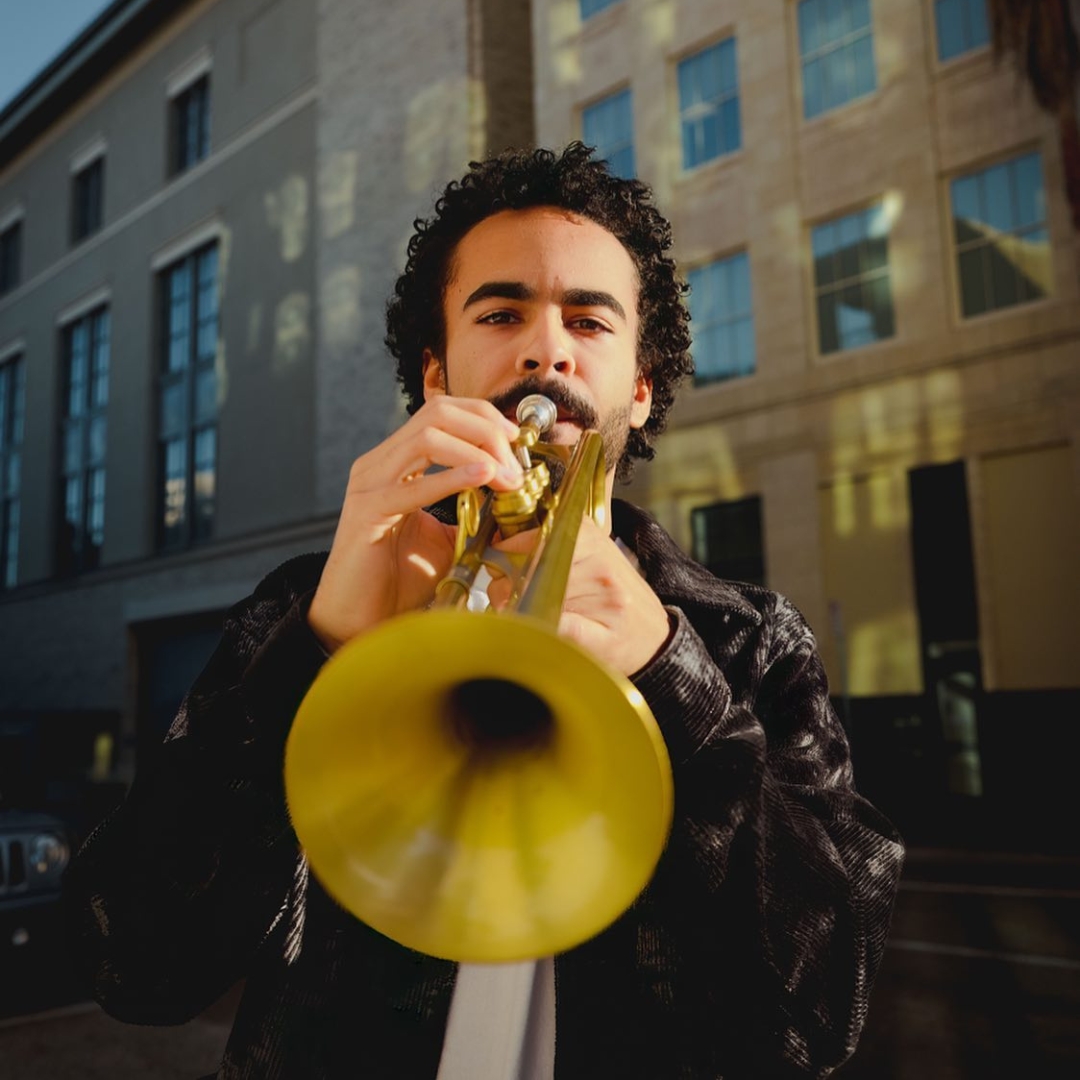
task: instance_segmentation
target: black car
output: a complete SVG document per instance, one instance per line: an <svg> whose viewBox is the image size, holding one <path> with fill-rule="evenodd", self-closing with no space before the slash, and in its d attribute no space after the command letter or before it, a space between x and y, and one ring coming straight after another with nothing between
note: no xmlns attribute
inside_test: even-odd
<svg viewBox="0 0 1080 1080"><path fill-rule="evenodd" d="M61 910L61 877L71 855L71 838L63 822L45 813L15 809L0 809L0 999L23 995L35 998L34 988L67 971Z"/></svg>

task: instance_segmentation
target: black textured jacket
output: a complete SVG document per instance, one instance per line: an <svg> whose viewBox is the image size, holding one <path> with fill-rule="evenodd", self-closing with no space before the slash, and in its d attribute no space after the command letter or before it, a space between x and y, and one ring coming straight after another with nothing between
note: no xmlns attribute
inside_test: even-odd
<svg viewBox="0 0 1080 1080"><path fill-rule="evenodd" d="M811 631L789 601L760 587L721 582L683 554L653 519L625 503L614 504L614 531L637 555L649 583L678 620L666 648L634 680L657 718L671 753L677 795L673 831L652 884L609 930L556 959L556 1075L559 1080L823 1077L851 1054L865 1018L868 995L882 955L902 858L902 846L890 824L854 791L846 738L833 710ZM105 1009L120 1020L174 1024L195 1016L243 975L247 983L219 1078L434 1080L455 976L455 964L407 951L343 912L307 873L287 817L281 776L284 742L296 707L325 658L304 618L326 557L311 554L283 564L227 616L222 643L187 697L156 760L140 772L124 805L93 834L67 874L67 897L80 958Z"/></svg>

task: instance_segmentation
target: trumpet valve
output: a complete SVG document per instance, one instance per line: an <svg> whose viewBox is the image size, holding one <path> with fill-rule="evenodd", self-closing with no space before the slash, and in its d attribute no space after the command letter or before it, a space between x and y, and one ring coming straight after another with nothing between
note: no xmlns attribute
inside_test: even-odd
<svg viewBox="0 0 1080 1080"><path fill-rule="evenodd" d="M538 509L550 487L550 473L544 461L538 461L525 470L523 484L516 490L494 493L492 511L503 536L508 537L538 524Z"/></svg>

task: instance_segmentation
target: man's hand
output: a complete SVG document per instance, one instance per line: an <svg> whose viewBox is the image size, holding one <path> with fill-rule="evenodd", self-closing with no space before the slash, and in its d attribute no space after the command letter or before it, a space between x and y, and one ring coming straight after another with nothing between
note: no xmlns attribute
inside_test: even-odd
<svg viewBox="0 0 1080 1080"><path fill-rule="evenodd" d="M452 561L455 531L421 509L468 487L487 485L498 490L509 490L521 484L522 472L510 446L519 429L487 402L442 395L425 404L410 420L378 446L354 461L330 555L309 609L308 624L330 652L389 617L425 605ZM426 473L430 466L442 466L442 471Z"/></svg>
<svg viewBox="0 0 1080 1080"><path fill-rule="evenodd" d="M670 616L652 589L610 537L586 515L578 535L558 629L559 634L579 644L608 666L629 677L645 667L664 645L670 633ZM511 587L508 578L495 577L488 589L489 600L496 609L506 606ZM495 545L506 552L529 551L535 541L535 532L529 531Z"/></svg>

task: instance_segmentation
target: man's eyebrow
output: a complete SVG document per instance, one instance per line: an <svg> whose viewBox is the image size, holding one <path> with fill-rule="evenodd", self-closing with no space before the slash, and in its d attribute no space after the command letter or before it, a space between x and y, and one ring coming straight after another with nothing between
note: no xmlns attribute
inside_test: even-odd
<svg viewBox="0 0 1080 1080"><path fill-rule="evenodd" d="M604 291L584 289L572 289L566 291L562 297L563 305L573 307L602 307L607 308L617 315L622 321L626 322L626 314L621 304L613 295Z"/></svg>
<svg viewBox="0 0 1080 1080"><path fill-rule="evenodd" d="M526 301L533 299L535 295L534 291L522 282L502 281L491 281L482 284L468 296L463 305L463 311L472 305L492 298L509 300Z"/></svg>

